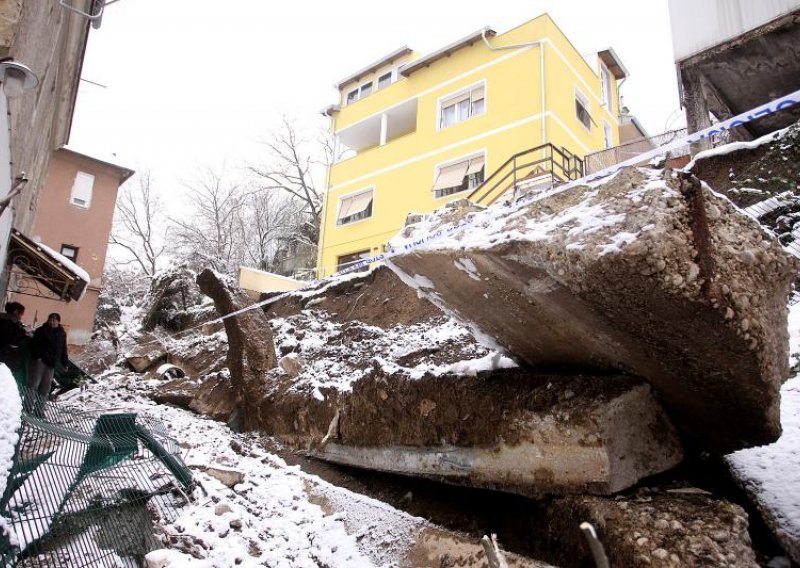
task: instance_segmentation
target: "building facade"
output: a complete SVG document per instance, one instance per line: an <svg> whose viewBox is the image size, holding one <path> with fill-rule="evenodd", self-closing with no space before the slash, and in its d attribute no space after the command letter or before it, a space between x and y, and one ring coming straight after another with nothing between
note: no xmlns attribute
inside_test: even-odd
<svg viewBox="0 0 800 568"><path fill-rule="evenodd" d="M586 58L580 54L546 13L500 35L487 27L424 57L405 46L337 83L341 101L325 110L344 157L330 167L319 246L318 273L323 276L360 259L380 252L385 243L403 227L408 213L428 213L449 201L465 197L517 152L549 144L562 156L578 157L619 143L618 81L628 74L611 48Z"/></svg>
<svg viewBox="0 0 800 568"><path fill-rule="evenodd" d="M29 235L40 202L49 161L53 152L68 141L87 39L92 22L86 15L100 4L92 0L75 0L63 5L58 2L30 0L12 0L0 3L0 200L10 200L9 205L0 212L0 293L6 294L10 273L6 262L11 243L12 227L25 235ZM15 72L22 88L11 88ZM19 69L27 69L24 78L19 74ZM12 72L1 68L11 64Z"/></svg>
<svg viewBox="0 0 800 568"><path fill-rule="evenodd" d="M89 283L81 299L67 303L59 299L16 294L14 299L26 306L23 322L30 326L43 324L50 312L59 312L62 317L62 323L68 331L68 342L72 345L83 345L90 339L93 326L119 186L134 173L128 169L63 148L52 154L38 209L30 232L32 240L43 244L75 263L88 273Z"/></svg>

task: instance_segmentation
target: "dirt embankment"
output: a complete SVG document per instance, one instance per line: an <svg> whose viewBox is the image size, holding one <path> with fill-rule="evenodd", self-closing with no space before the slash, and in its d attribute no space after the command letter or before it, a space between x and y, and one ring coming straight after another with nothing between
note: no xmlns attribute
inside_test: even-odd
<svg viewBox="0 0 800 568"><path fill-rule="evenodd" d="M265 310L269 318L291 316L306 308L312 307L327 312L333 320L342 323L350 321L357 321L382 328L419 323L440 315L441 311L427 300L420 298L415 290L405 285L387 267L379 267L360 278L347 280L337 284L327 286L317 293L310 292L299 295L293 295L267 306ZM263 299L270 297L266 294Z"/></svg>

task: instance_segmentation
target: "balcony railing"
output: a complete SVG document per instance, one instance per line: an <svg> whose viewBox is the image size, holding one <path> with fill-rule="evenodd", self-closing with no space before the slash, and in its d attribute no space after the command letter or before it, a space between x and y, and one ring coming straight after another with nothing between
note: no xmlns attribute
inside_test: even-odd
<svg viewBox="0 0 800 568"><path fill-rule="evenodd" d="M556 184L580 178L583 174L583 160L564 148L559 149L549 143L516 153L505 162L466 198L478 204L488 206L505 196L513 199L522 191L528 192L552 187Z"/></svg>

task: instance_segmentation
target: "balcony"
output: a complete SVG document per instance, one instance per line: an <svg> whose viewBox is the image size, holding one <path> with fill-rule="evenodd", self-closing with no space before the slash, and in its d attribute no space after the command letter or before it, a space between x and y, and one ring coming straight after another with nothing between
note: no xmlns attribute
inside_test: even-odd
<svg viewBox="0 0 800 568"><path fill-rule="evenodd" d="M372 147L384 145L394 139L416 130L417 108L418 104L417 99L412 99L374 115L341 130L337 134L339 142L347 149L357 153Z"/></svg>

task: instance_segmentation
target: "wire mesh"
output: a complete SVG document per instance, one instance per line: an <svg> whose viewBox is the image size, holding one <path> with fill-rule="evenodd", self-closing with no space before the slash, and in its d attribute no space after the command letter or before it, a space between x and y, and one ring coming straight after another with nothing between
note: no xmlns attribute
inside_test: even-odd
<svg viewBox="0 0 800 568"><path fill-rule="evenodd" d="M178 508L186 502L186 491L192 483L191 475L179 456L180 448L168 434L163 424L153 418L125 412L101 414L54 402L22 386L26 374L18 368L15 372L23 402L22 424L13 463L4 494L0 498L0 512L10 529L10 536L0 541L0 554L3 566L57 566L72 567L95 566L140 566L144 555L159 545L153 535L154 522L174 520Z"/></svg>

